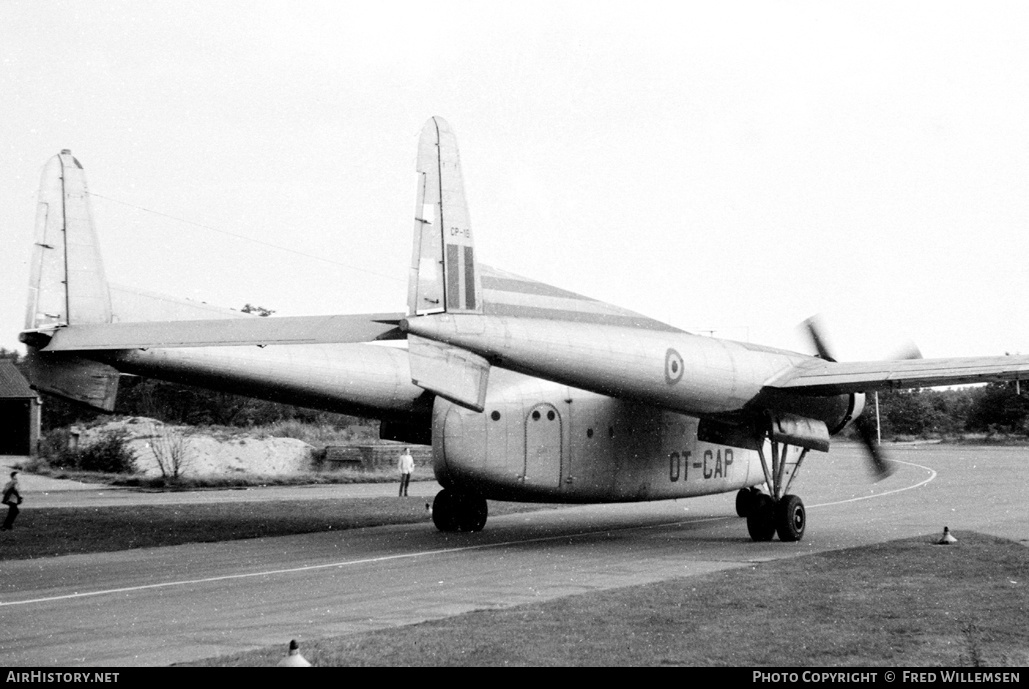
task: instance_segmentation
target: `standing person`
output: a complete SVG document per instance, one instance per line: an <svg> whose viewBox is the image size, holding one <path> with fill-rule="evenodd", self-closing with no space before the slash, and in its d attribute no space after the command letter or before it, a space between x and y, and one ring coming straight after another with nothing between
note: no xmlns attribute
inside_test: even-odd
<svg viewBox="0 0 1029 689"><path fill-rule="evenodd" d="M11 530L14 522L19 512L18 505L22 502L22 498L18 489L17 471L12 471L10 475L11 480L4 486L2 497L2 504L8 505L8 514L0 530Z"/></svg>
<svg viewBox="0 0 1029 689"><path fill-rule="evenodd" d="M399 459L398 464L398 468L400 472L400 482L399 497L405 497L408 495L408 488L411 476L415 467L413 458L409 451L409 448L405 448Z"/></svg>

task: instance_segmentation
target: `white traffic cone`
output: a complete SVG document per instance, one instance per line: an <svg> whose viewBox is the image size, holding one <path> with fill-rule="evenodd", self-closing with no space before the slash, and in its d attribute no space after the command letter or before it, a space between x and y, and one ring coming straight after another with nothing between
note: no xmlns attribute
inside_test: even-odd
<svg viewBox="0 0 1029 689"><path fill-rule="evenodd" d="M957 539L950 534L949 529L945 525L943 535L940 541L938 541L938 544L945 545L956 543Z"/></svg>
<svg viewBox="0 0 1029 689"><path fill-rule="evenodd" d="M277 663L277 667L311 667L311 663L306 660L300 653L298 644L296 640L291 640L289 647L288 655Z"/></svg>

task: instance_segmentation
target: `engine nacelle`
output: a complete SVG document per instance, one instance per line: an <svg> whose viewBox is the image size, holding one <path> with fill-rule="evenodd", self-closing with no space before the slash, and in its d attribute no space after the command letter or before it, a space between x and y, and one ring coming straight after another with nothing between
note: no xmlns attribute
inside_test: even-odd
<svg viewBox="0 0 1029 689"><path fill-rule="evenodd" d="M866 397L865 393L852 393L844 397L850 397L850 403L848 413L841 419L839 424L834 428L830 425L830 433L835 434L839 433L847 426L861 416L864 410L866 402Z"/></svg>
<svg viewBox="0 0 1029 689"><path fill-rule="evenodd" d="M824 396L798 395L787 391L766 389L747 406L756 412L767 410L777 413L792 414L824 423L830 435L835 435L861 415L865 405L865 393L853 393Z"/></svg>

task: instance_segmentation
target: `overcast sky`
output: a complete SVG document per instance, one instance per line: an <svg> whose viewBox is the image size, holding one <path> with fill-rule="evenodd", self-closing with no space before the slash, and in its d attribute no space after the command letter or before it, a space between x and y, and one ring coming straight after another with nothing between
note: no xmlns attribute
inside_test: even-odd
<svg viewBox="0 0 1029 689"><path fill-rule="evenodd" d="M448 119L458 138L478 255L486 263L645 313L688 330L797 349L796 324L817 311L825 316L840 359L877 359L913 339L927 357L1029 353L1029 7L1026 3L870 2L256 2L0 1L0 346L15 347L23 317L40 168L49 157L68 147L85 167L109 280L240 309L248 301L287 315L404 310L415 200L414 165L419 130L433 114Z"/></svg>

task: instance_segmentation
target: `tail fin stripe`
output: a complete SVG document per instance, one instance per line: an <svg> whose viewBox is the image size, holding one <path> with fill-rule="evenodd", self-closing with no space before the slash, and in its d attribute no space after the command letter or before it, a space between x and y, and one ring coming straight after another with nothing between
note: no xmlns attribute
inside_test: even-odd
<svg viewBox="0 0 1029 689"><path fill-rule="evenodd" d="M466 303L465 308L469 310L476 310L475 265L472 246L464 246L464 268L465 290Z"/></svg>
<svg viewBox="0 0 1029 689"><path fill-rule="evenodd" d="M445 301L447 309L461 309L460 298L460 273L456 268L459 260L458 245L452 244L447 244L447 254L446 276L447 280L447 295Z"/></svg>

